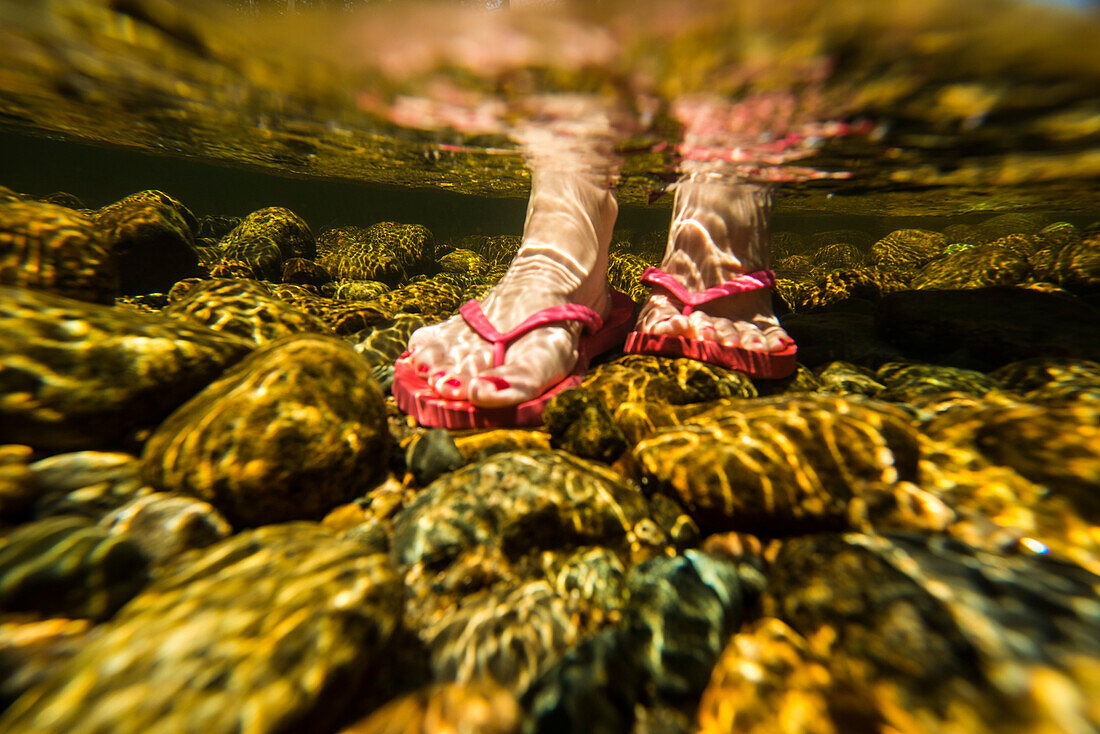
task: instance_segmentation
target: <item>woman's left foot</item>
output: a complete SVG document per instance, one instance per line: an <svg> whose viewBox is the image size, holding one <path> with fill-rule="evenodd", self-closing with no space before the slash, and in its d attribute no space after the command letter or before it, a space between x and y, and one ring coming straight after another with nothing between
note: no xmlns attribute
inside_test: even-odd
<svg viewBox="0 0 1100 734"><path fill-rule="evenodd" d="M768 228L771 204L770 190L762 186L707 177L703 175L685 177L677 186L673 217L667 249L660 267L691 292L696 293L718 286L740 275L770 269L771 258ZM720 297L693 308L684 316L683 304L664 288L656 286L637 319L636 332L658 336L679 336L757 352L769 353L782 351L793 343L773 313L770 288L762 288Z"/></svg>

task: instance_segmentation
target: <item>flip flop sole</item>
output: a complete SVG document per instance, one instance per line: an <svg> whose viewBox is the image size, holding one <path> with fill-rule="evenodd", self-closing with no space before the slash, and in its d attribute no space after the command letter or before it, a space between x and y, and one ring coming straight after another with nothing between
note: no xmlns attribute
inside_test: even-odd
<svg viewBox="0 0 1100 734"><path fill-rule="evenodd" d="M713 342L692 339L680 336L654 335L635 331L628 336L623 349L624 353L687 358L705 362L729 369L743 371L754 377L766 379L779 379L792 375L797 368L796 360L797 346L792 344L779 352L763 352L719 345Z"/></svg>

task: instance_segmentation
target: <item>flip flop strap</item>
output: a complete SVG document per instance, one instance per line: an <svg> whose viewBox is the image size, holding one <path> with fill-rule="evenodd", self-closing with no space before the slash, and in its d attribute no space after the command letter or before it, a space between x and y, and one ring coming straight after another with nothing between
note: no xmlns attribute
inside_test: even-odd
<svg viewBox="0 0 1100 734"><path fill-rule="evenodd" d="M569 304L551 307L540 310L509 331L502 333L494 328L485 315L479 303L473 299L460 306L459 313L470 327L484 339L493 344L493 367L500 367L504 362L505 351L511 342L535 328L548 324L563 321L580 321L588 332L598 332L603 327L603 319L593 310L580 304Z"/></svg>
<svg viewBox="0 0 1100 734"><path fill-rule="evenodd" d="M672 275L658 268L650 267L643 272L640 282L662 286L684 304L683 315L688 315L698 306L721 297L774 286L776 281L774 270L763 270L739 275L719 285L700 292L691 292Z"/></svg>

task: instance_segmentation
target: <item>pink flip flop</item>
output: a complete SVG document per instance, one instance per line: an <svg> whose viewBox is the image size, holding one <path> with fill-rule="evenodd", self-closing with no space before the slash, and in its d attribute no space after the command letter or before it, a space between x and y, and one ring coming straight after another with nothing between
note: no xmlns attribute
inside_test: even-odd
<svg viewBox="0 0 1100 734"><path fill-rule="evenodd" d="M623 351L627 353L682 357L694 359L730 369L743 371L754 377L773 379L787 377L795 371L797 348L792 339L778 352L764 352L720 345L714 342L680 336L648 334L633 330L627 338ZM688 315L698 306L721 297L763 288L774 287L776 275L770 269L740 275L718 286L699 292L690 292L672 275L658 268L651 267L643 271L641 282L660 286L683 304L682 314Z"/></svg>
<svg viewBox="0 0 1100 734"><path fill-rule="evenodd" d="M547 308L537 312L509 332L500 333L490 323L476 300L470 300L459 309L460 314L473 330L494 346L493 367L503 364L506 350L513 341L535 328L559 321L581 321L585 328L578 345L578 360L572 372L538 397L518 405L493 408L475 406L467 401L443 398L421 377L416 374L410 362L402 358L396 362L392 391L401 410L413 416L421 426L455 429L513 427L539 425L545 405L559 392L579 385L591 359L596 356L620 345L633 322L634 302L624 294L611 289L611 311L605 323L593 309L575 304Z"/></svg>

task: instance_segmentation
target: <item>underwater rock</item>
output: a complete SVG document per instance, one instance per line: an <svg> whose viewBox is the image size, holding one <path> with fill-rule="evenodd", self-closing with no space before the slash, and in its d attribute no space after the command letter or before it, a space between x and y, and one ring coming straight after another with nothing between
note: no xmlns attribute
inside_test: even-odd
<svg viewBox="0 0 1100 734"><path fill-rule="evenodd" d="M331 229L321 234L317 241L317 262L326 267L336 279L377 280L393 286L415 274L425 272L434 265L435 243L432 233L421 225L381 222L366 228L354 226Z"/></svg>
<svg viewBox="0 0 1100 734"><path fill-rule="evenodd" d="M118 265L110 250L107 239L91 218L68 208L32 201L11 201L0 204L0 285L20 286L80 300L110 305L119 290Z"/></svg>
<svg viewBox="0 0 1100 734"><path fill-rule="evenodd" d="M21 695L45 681L83 646L92 628L92 621L85 619L48 618L42 620L36 615L6 615L0 622L0 711L5 710Z"/></svg>
<svg viewBox="0 0 1100 734"><path fill-rule="evenodd" d="M725 369L701 361L684 358L669 358L646 355L624 355L593 367L586 375L582 386L598 397L614 415L617 405L628 402L662 402L672 405L699 403L733 397L752 398L757 394L754 384L744 373Z"/></svg>
<svg viewBox="0 0 1100 734"><path fill-rule="evenodd" d="M580 387L564 391L553 398L544 411L543 422L551 437L552 448L565 450L577 456L610 464L621 455L627 447L626 437L616 423L604 403L591 397L588 391Z"/></svg>
<svg viewBox="0 0 1100 734"><path fill-rule="evenodd" d="M1039 354L1054 357L1100 360L1100 312L1074 299L1028 289L996 287L970 290L914 291L891 294L880 302L875 318L876 333L882 338L902 350L906 356L930 362L986 370Z"/></svg>
<svg viewBox="0 0 1100 734"><path fill-rule="evenodd" d="M426 486L444 474L461 468L467 462L457 447L449 431L438 428L429 430L423 434L414 438L406 450L406 465L419 486Z"/></svg>
<svg viewBox="0 0 1100 734"><path fill-rule="evenodd" d="M383 554L364 555L362 546L309 523L294 523L244 532L196 554L188 554L168 568L47 681L18 700L0 720L0 732L33 731L73 734L109 730L120 734L193 730L216 734L331 730L351 706L387 687L384 665L390 640L401 621L402 585Z"/></svg>
<svg viewBox="0 0 1100 734"><path fill-rule="evenodd" d="M978 237L976 244L988 243L1006 236L1018 234L1027 235L1034 235L1045 225L1046 217L1042 214L1009 212L991 217L975 226Z"/></svg>
<svg viewBox="0 0 1100 734"><path fill-rule="evenodd" d="M802 235L798 233L789 231L773 231L770 237L772 251L774 256L777 260L782 259L791 255L801 255L806 253L810 248L810 242Z"/></svg>
<svg viewBox="0 0 1100 734"><path fill-rule="evenodd" d="M818 311L826 309L873 313L873 304L889 293L907 289L907 285L897 275L874 268L835 270L813 284L813 288L803 288L789 291L786 297L792 298L791 309L800 313ZM865 308L856 308L856 302L862 302Z"/></svg>
<svg viewBox="0 0 1100 734"><path fill-rule="evenodd" d="M146 443L143 455L145 480L159 489L198 496L218 508L233 524L254 525L320 517L328 510L361 494L385 468L389 442L383 397L366 364L352 348L338 339L315 335L298 335L262 347L178 409L160 425Z"/></svg>
<svg viewBox="0 0 1100 734"><path fill-rule="evenodd" d="M1043 406L1023 405L1011 408L991 408L971 417L977 425L974 441L979 450L993 462L1011 467L1028 479L1046 486L1054 494L1066 497L1084 520L1095 525L1100 523L1100 440L1100 406L1092 403L1079 403L1061 406Z"/></svg>
<svg viewBox="0 0 1100 734"><path fill-rule="evenodd" d="M935 365L913 364L898 362L883 364L875 373L875 379L886 387L883 399L900 402L911 402L918 396L950 392L960 392L981 396L995 388L996 384L993 379L978 371Z"/></svg>
<svg viewBox="0 0 1100 734"><path fill-rule="evenodd" d="M141 478L141 461L131 454L119 452L82 451L51 456L34 463L30 466L40 493L35 505L35 517L40 518L61 515L76 515L96 520L129 502L154 491Z"/></svg>
<svg viewBox="0 0 1100 734"><path fill-rule="evenodd" d="M313 259L317 249L314 237L307 223L300 217L288 209L281 207L268 207L251 213L237 224L223 239L219 245L228 257L240 257L239 253L256 252L256 244L269 242L275 245L279 253L278 259L280 263L293 258Z"/></svg>
<svg viewBox="0 0 1100 734"><path fill-rule="evenodd" d="M630 731L643 696L648 707L668 707L685 730L687 714L705 684L730 631L740 623L744 598L736 571L730 562L696 551L687 551L683 556L650 559L633 568L628 577L627 603L620 626L604 630L580 643L540 677L522 699L533 720L526 731L538 732L583 731L606 732Z"/></svg>
<svg viewBox="0 0 1100 734"><path fill-rule="evenodd" d="M230 217L218 215L206 215L198 219L197 225L194 231L197 238L210 239L219 242L230 232L239 225L241 221L241 217Z"/></svg>
<svg viewBox="0 0 1100 734"><path fill-rule="evenodd" d="M1069 290L1086 293L1095 293L1100 287L1100 236L1094 236L1077 243L1068 244L1059 251L1051 269L1054 282Z"/></svg>
<svg viewBox="0 0 1100 734"><path fill-rule="evenodd" d="M124 536L112 534L85 518L62 516L19 525L0 539L0 612L34 612L46 615L87 618L101 620L109 618L145 586L149 579L148 561L138 547Z"/></svg>
<svg viewBox="0 0 1100 734"><path fill-rule="evenodd" d="M486 591L467 595L420 633L429 651L433 680L467 684L481 680L489 680L506 688L518 697L522 695L538 675L575 645L580 635L577 604L557 594L546 581L535 581L498 592Z"/></svg>
<svg viewBox="0 0 1100 734"><path fill-rule="evenodd" d="M499 235L495 236L477 235L471 235L460 239L456 244L458 249L467 249L474 252L492 264L507 266L514 260L522 241L521 237L513 235Z"/></svg>
<svg viewBox="0 0 1100 734"><path fill-rule="evenodd" d="M1048 250L1058 254L1065 246L1079 244L1083 238L1082 232L1074 225L1068 222L1056 222L1043 228L1034 238L1036 246L1035 251Z"/></svg>
<svg viewBox="0 0 1100 734"><path fill-rule="evenodd" d="M902 356L901 351L891 344L876 338L874 317L866 314L839 311L829 313L807 314L795 314L784 318L783 327L798 345L798 361L811 368L836 361L842 361L874 367Z"/></svg>
<svg viewBox="0 0 1100 734"><path fill-rule="evenodd" d="M637 651L649 682L658 697L675 702L692 701L702 692L730 632L740 625L743 612L744 595L736 569L730 561L690 549L681 556L650 559L635 566L627 576L628 602L625 612L626 625L636 639L646 639L645 648Z"/></svg>
<svg viewBox="0 0 1100 734"><path fill-rule="evenodd" d="M675 406L698 404L702 410L704 403L725 398L751 398L758 394L756 386L745 373L728 370L699 361L683 358L674 359L647 355L624 355L590 369L580 385L605 406L630 443L634 443L660 426L676 423Z"/></svg>
<svg viewBox="0 0 1100 734"><path fill-rule="evenodd" d="M388 394L392 384L395 360L408 348L408 342L412 333L426 324L422 316L415 314L397 314L391 319L378 321L375 325L345 338L361 356L365 358L384 393Z"/></svg>
<svg viewBox="0 0 1100 734"><path fill-rule="evenodd" d="M1018 253L992 245L973 247L935 260L927 264L916 274L911 282L913 289L942 289L975 288L1002 285L1013 285L1023 282L1031 270L1027 260Z"/></svg>
<svg viewBox="0 0 1100 734"><path fill-rule="evenodd" d="M222 249L223 257L211 271L211 275L217 278L235 278L277 281L284 269L284 259L278 244L270 236L249 233L234 241L225 245ZM236 230L226 238L232 237Z"/></svg>
<svg viewBox="0 0 1100 734"><path fill-rule="evenodd" d="M378 281L366 280L340 280L335 282L335 288L331 297L338 301L369 301L374 299L390 290L389 286Z"/></svg>
<svg viewBox="0 0 1100 734"><path fill-rule="evenodd" d="M822 385L820 393L828 395L864 395L870 397L878 397L887 387L874 378L874 371L843 361L835 361L829 363L817 373Z"/></svg>
<svg viewBox="0 0 1100 734"><path fill-rule="evenodd" d="M770 734L780 725L784 734L833 734L843 730L833 723L831 714L843 701L833 689L832 677L826 667L815 659L808 641L780 620L767 617L755 621L733 636L717 662L698 709L698 734L728 734L735 732Z"/></svg>
<svg viewBox="0 0 1100 734"><path fill-rule="evenodd" d="M855 245L844 242L837 241L819 245L810 256L814 270L826 274L835 270L851 269L860 267L866 260L866 253Z"/></svg>
<svg viewBox="0 0 1100 734"><path fill-rule="evenodd" d="M817 530L836 530L847 526L848 504L853 498L868 494L889 494L896 482L916 479L920 443L905 413L885 402L806 396L791 396L726 402L686 420L683 425L659 431L638 443L632 457L645 485L672 493L704 531L734 530L782 535Z"/></svg>
<svg viewBox="0 0 1100 734"><path fill-rule="evenodd" d="M161 565L186 551L205 547L229 537L233 530L219 512L207 503L189 496L155 492L134 499L104 516L98 523L113 535L122 535L139 547L147 558L157 565Z"/></svg>
<svg viewBox="0 0 1100 734"><path fill-rule="evenodd" d="M1028 236L1020 234L1012 234L989 242L987 246L998 249L1004 252L1010 253L1021 259L1026 260L1039 248L1038 240L1033 236Z"/></svg>
<svg viewBox="0 0 1100 734"><path fill-rule="evenodd" d="M371 305L395 313L420 314L427 323L438 322L448 317L464 303L465 285L460 278L451 274L443 274L432 277L420 279L379 295L371 301Z"/></svg>
<svg viewBox="0 0 1100 734"><path fill-rule="evenodd" d="M168 318L90 304L35 291L0 287L0 442L17 442L48 449L93 448L113 444L132 429L154 423L183 402L252 348L246 341Z"/></svg>
<svg viewBox="0 0 1100 734"><path fill-rule="evenodd" d="M975 549L945 537L847 535L812 536L785 541L772 565L763 611L781 619L814 644L818 658L854 705L870 730L1000 732L1058 730L1068 720L1087 730L1100 724L1094 704L1100 679L1100 607L1095 600L1100 578L1070 563L1036 554L999 554Z"/></svg>
<svg viewBox="0 0 1100 734"><path fill-rule="evenodd" d="M438 265L441 272L477 279L485 277L491 269L491 263L479 254L471 250L459 248L448 253L439 259Z"/></svg>
<svg viewBox="0 0 1100 734"><path fill-rule="evenodd" d="M776 260L774 268L777 274L778 278L796 281L801 281L812 277L813 265L811 258L805 255L790 255Z"/></svg>
<svg viewBox="0 0 1100 734"><path fill-rule="evenodd" d="M194 233L197 222L191 212L177 200L159 191L149 190L131 195L100 209L95 215L97 225L105 232L112 256L118 267L121 294L134 295L168 291L178 280L198 275L200 258L196 248Z"/></svg>
<svg viewBox="0 0 1100 734"><path fill-rule="evenodd" d="M452 683L435 685L406 694L388 703L361 721L341 731L340 734L438 734L444 731L465 734L520 734L523 714L515 698L504 688L489 681L479 681L471 684Z"/></svg>
<svg viewBox="0 0 1100 734"><path fill-rule="evenodd" d="M941 255L947 244L946 238L940 233L927 230L912 229L896 230L872 245L870 258L872 263L885 270L908 271L920 267Z"/></svg>
<svg viewBox="0 0 1100 734"><path fill-rule="evenodd" d="M294 307L275 296L271 289L259 282L216 278L195 285L184 296L173 301L164 309L163 314L195 322L216 331L238 336L260 346L284 337L305 332L333 335L332 330L317 317Z"/></svg>
<svg viewBox="0 0 1100 734"><path fill-rule="evenodd" d="M435 569L447 566L462 553L478 547L498 548L511 558L547 549L585 545L601 545L625 551L637 540L636 526L645 521L653 524L641 492L617 473L561 452L530 450L498 453L437 479L395 518L393 558L403 567L421 563Z"/></svg>
<svg viewBox="0 0 1100 734"><path fill-rule="evenodd" d="M1058 383L1078 384L1089 387L1100 387L1100 362L1070 359L1057 359L1043 356L1029 358L1008 364L990 373L989 377L997 381L1002 388L1019 394L1028 399L1033 392L1050 385Z"/></svg>
<svg viewBox="0 0 1100 734"><path fill-rule="evenodd" d="M25 512L42 492L29 466L34 452L30 446L15 444L0 445L0 525L11 524L24 516Z"/></svg>
<svg viewBox="0 0 1100 734"><path fill-rule="evenodd" d="M613 252L609 254L607 277L609 285L616 290L626 294L636 303L643 303L648 299L650 291L649 287L641 282L641 277L645 269L654 264L638 255L628 252Z"/></svg>
<svg viewBox="0 0 1100 734"><path fill-rule="evenodd" d="M333 280L331 274L322 266L310 260L302 258L290 258L284 262L281 278L281 283L312 286L319 287Z"/></svg>

